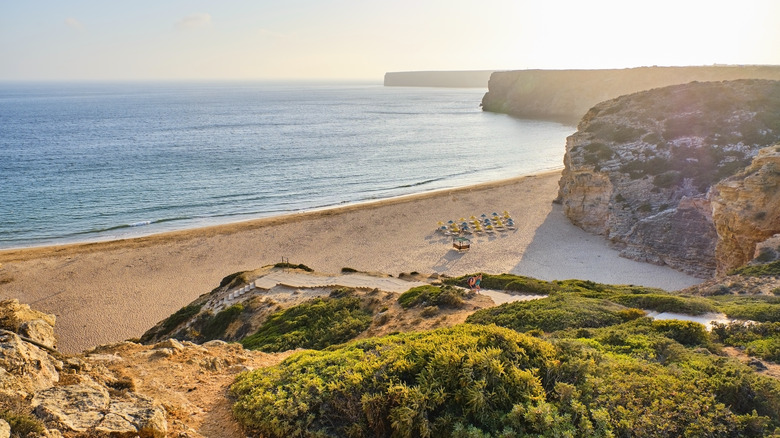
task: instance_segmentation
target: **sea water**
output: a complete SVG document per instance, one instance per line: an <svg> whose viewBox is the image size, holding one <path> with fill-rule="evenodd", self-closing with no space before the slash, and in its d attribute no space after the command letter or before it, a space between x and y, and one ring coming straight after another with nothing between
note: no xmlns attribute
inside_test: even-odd
<svg viewBox="0 0 780 438"><path fill-rule="evenodd" d="M0 248L6 248L113 239L238 221L487 182L562 167L565 139L575 128L552 122L522 120L482 111L479 105L485 89L403 88L369 84L222 83L0 83Z"/></svg>

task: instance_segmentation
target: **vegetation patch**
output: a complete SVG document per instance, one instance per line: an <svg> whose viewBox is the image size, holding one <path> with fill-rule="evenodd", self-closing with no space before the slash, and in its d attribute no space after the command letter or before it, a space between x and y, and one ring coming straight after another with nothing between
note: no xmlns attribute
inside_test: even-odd
<svg viewBox="0 0 780 438"><path fill-rule="evenodd" d="M528 294L546 295L560 288L554 283L528 277L509 274L492 275L482 273L481 288L495 290ZM468 287L468 278L473 275L466 275L445 280L446 283L463 287Z"/></svg>
<svg viewBox="0 0 780 438"><path fill-rule="evenodd" d="M372 321L372 314L362 308L360 298L351 296L317 298L272 314L260 327L257 332L240 341L245 348L270 352L279 352L299 348L321 349L329 346L346 342L366 330Z"/></svg>
<svg viewBox="0 0 780 438"><path fill-rule="evenodd" d="M715 324L711 332L725 345L743 348L747 354L778 363L780 363L780 322L752 323L746 323L735 322L728 324Z"/></svg>
<svg viewBox="0 0 780 438"><path fill-rule="evenodd" d="M157 330L153 329L146 332L140 339L141 343L145 343L160 336L169 335L181 324L199 313L202 307L202 304L190 304L180 309L163 321Z"/></svg>
<svg viewBox="0 0 780 438"><path fill-rule="evenodd" d="M765 276L780 276L780 259L769 263L745 265L745 266L732 270L728 275L739 275L756 277Z"/></svg>
<svg viewBox="0 0 780 438"><path fill-rule="evenodd" d="M393 335L358 341L323 351L308 351L295 354L276 366L239 375L231 390L236 399L233 412L238 420L258 435L273 437L300 436L304 437L423 436L439 437L538 436L600 437L633 436L766 436L780 424L780 382L758 375L737 362L689 349L662 333L690 333L685 324L656 324L644 318L612 327L597 329L593 339L558 338L546 341L495 326L462 325L426 332Z"/></svg>
<svg viewBox="0 0 780 438"><path fill-rule="evenodd" d="M437 286L429 285L423 285L411 289L399 296L398 303L402 308L407 309L417 306L422 306L424 307L433 306L455 308L461 308L465 304L464 299L467 293L460 288L456 288L450 285Z"/></svg>
<svg viewBox="0 0 780 438"><path fill-rule="evenodd" d="M624 322L621 312L626 308L606 300L581 297L569 294L557 294L557 295L542 299L509 303L490 308L478 310L467 318L466 322L477 324L493 324L522 332L533 330L540 330L549 332L571 328L585 328L604 327Z"/></svg>
<svg viewBox="0 0 780 438"><path fill-rule="evenodd" d="M293 269L299 269L303 270L307 272L311 272L315 271L311 268L303 264L294 264L286 262L275 263L274 267L278 268Z"/></svg>
<svg viewBox="0 0 780 438"><path fill-rule="evenodd" d="M231 324L236 321L244 310L244 306L241 304L235 304L217 313L214 317L204 322L200 332L204 342L206 341L224 338L226 331Z"/></svg>

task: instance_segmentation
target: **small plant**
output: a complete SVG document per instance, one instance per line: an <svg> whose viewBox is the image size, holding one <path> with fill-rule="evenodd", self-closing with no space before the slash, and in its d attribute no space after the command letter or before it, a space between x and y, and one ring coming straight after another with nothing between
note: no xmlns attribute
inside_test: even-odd
<svg viewBox="0 0 780 438"><path fill-rule="evenodd" d="M314 270L303 264L294 264L286 262L275 263L274 267L278 268L295 269L299 269L303 270L307 272L313 272Z"/></svg>
<svg viewBox="0 0 780 438"><path fill-rule="evenodd" d="M430 318L435 316L439 313L439 309L438 306L427 306L422 310L421 315L422 317L426 318Z"/></svg>
<svg viewBox="0 0 780 438"><path fill-rule="evenodd" d="M420 305L459 308L465 304L463 299L465 296L465 292L448 285L439 286L427 285L423 285L411 289L401 295L398 299L398 303L405 309Z"/></svg>

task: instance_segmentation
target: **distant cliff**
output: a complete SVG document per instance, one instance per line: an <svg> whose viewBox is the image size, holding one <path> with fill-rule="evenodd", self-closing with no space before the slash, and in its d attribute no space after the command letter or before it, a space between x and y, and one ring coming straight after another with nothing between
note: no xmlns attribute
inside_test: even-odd
<svg viewBox="0 0 780 438"><path fill-rule="evenodd" d="M384 75L384 86L427 87L475 88L487 88L489 80L493 71L489 70L483 71L423 71L401 72L389 72Z"/></svg>
<svg viewBox="0 0 780 438"><path fill-rule="evenodd" d="M578 126L578 131L567 139L564 169L560 182L559 198L570 221L588 231L604 235L627 257L670 266L688 273L704 277L726 272L751 260L757 244L780 231L780 159L776 144L780 143L780 81L739 80L735 81L694 83L672 86L624 96L598 104L587 113Z"/></svg>
<svg viewBox="0 0 780 438"><path fill-rule="evenodd" d="M496 72L491 75L487 92L482 101L483 110L509 114L517 117L553 120L576 124L589 109L598 103L623 95L654 88L697 81L714 81L744 79L765 79L780 80L780 66L704 66L700 67L646 67L626 69L598 70L528 70Z"/></svg>

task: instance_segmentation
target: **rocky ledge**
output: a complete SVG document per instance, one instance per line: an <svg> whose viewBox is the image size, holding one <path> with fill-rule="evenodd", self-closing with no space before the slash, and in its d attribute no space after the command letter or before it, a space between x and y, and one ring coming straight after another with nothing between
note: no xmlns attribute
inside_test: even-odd
<svg viewBox="0 0 780 438"><path fill-rule="evenodd" d="M759 79L780 80L780 66L747 66L642 67L626 69L578 70L527 70L495 72L489 77L488 90L482 100L482 110L509 114L516 117L559 121L575 125L589 109L600 102L620 96L645 90L696 81L716 81L746 79Z"/></svg>
<svg viewBox="0 0 780 438"><path fill-rule="evenodd" d="M32 310L17 300L0 301L0 437L27 436L58 438L90 437L143 438L174 436L195 438L205 436L243 436L230 411L230 403L223 393L241 371L277 363L285 356L244 350L240 345L214 341L201 345L169 339L152 345L142 345L129 341L97 347L81 354L65 355L52 348L56 343L53 333L54 316ZM37 327L32 333L28 327Z"/></svg>
<svg viewBox="0 0 780 438"><path fill-rule="evenodd" d="M780 145L780 102L780 81L756 80L737 80L676 85L623 96L596 105L581 120L577 132L568 138L558 199L571 221L587 231L603 235L628 258L665 265L704 278L741 266L755 257L757 245L780 232Z"/></svg>

